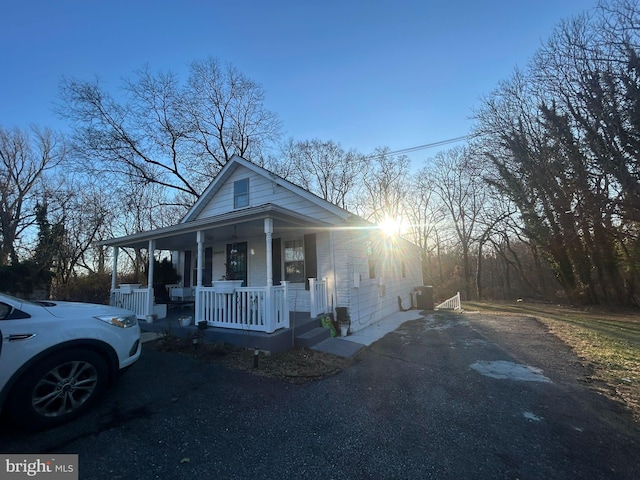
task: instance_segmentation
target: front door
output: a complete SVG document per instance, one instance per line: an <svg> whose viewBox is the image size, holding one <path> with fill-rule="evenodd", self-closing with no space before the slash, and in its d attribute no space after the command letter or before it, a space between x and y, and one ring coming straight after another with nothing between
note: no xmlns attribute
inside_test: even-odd
<svg viewBox="0 0 640 480"><path fill-rule="evenodd" d="M243 282L242 286L247 286L247 242L238 242L240 243L227 244L226 249L226 280L242 280Z"/></svg>

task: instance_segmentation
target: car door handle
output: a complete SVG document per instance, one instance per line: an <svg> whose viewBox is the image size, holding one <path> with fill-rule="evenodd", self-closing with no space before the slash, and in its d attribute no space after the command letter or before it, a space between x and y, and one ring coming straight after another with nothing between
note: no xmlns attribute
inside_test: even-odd
<svg viewBox="0 0 640 480"><path fill-rule="evenodd" d="M23 334L12 334L5 337L9 342L14 341L18 341L27 340L36 336L36 334L34 333L27 333Z"/></svg>

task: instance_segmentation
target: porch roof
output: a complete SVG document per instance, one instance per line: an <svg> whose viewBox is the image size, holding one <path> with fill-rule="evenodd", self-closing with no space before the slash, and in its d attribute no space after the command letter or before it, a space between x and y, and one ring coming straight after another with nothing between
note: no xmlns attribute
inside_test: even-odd
<svg viewBox="0 0 640 480"><path fill-rule="evenodd" d="M223 240L230 239L235 235L245 237L256 236L264 233L264 218L274 218L274 231L283 231L290 229L327 227L331 225L273 204L265 204L258 206L245 208L210 217L191 220L184 223L101 241L100 245L106 246L134 248L147 248L150 240L156 240L155 248L161 250L181 250L197 245L196 234L199 230L205 232L205 240Z"/></svg>

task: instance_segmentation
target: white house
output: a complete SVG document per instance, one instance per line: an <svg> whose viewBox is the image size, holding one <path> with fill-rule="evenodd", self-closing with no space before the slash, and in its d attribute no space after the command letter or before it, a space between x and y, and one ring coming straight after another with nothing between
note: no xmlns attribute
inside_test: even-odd
<svg viewBox="0 0 640 480"><path fill-rule="evenodd" d="M290 327L292 313L306 312L310 318L326 313L348 314L352 333L411 304L412 291L423 283L419 248L408 241L385 234L380 228L238 156L233 156L181 221L176 225L108 240L102 243L115 248L111 294L111 302L132 309L141 319L153 314L164 316L163 307L154 304L153 284L150 279L146 287L116 284L118 249L123 248L147 248L152 256L155 250L171 251L174 264L181 278L181 284L171 286L171 297L194 300L194 323L205 321L212 327L271 333ZM153 278L153 261L149 266L149 279Z"/></svg>

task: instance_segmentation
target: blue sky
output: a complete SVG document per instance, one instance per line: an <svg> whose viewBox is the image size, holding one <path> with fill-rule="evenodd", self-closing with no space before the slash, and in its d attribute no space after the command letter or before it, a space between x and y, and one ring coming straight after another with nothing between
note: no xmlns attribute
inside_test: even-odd
<svg viewBox="0 0 640 480"><path fill-rule="evenodd" d="M0 124L3 128L33 124L63 130L67 127L52 112L61 76L90 80L97 76L115 93L122 79L148 63L152 69L176 71L186 78L189 62L211 56L234 65L265 89L267 107L279 115L286 136L301 140L315 138L337 142L366 154L383 145L397 150L463 136L470 131L472 109L482 96L489 93L518 66L525 67L532 55L560 21L594 7L597 0L442 0L336 1L272 0L197 1L75 0L7 0L3 4L0 28L3 73L0 77ZM433 155L438 150L428 149L410 155L414 163Z"/></svg>

